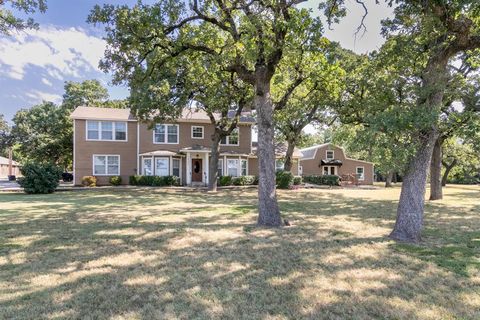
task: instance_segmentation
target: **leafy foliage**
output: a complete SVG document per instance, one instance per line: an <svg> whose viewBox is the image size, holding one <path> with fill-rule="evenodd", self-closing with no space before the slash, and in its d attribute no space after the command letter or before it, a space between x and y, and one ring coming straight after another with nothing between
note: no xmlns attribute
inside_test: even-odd
<svg viewBox="0 0 480 320"><path fill-rule="evenodd" d="M96 187L97 185L97 178L94 176L86 176L82 177L82 185L86 187Z"/></svg>
<svg viewBox="0 0 480 320"><path fill-rule="evenodd" d="M288 189L292 186L294 181L294 177L292 173L288 171L285 171L281 170L276 172L276 183L278 188L281 189Z"/></svg>
<svg viewBox="0 0 480 320"><path fill-rule="evenodd" d="M69 81L65 82L64 90L65 90L63 97L62 107L66 109L71 112L78 106L103 107L107 102L108 97L109 97L107 89L97 80L86 80L82 82L77 82Z"/></svg>
<svg viewBox="0 0 480 320"><path fill-rule="evenodd" d="M109 183L113 186L117 186L121 185L122 181L122 180L121 176L113 176L109 178Z"/></svg>
<svg viewBox="0 0 480 320"><path fill-rule="evenodd" d="M47 8L46 0L3 0L0 4L1 5L0 12L0 34L10 35L12 31L19 31L27 28L31 28L38 29L38 24L31 18L23 19L16 16L15 15L12 10L8 9L8 6L13 9L27 15L32 14L36 12L45 12Z"/></svg>
<svg viewBox="0 0 480 320"><path fill-rule="evenodd" d="M320 185L339 186L340 184L340 180L339 176L333 175L310 175L306 176L302 176L305 183L308 183Z"/></svg>
<svg viewBox="0 0 480 320"><path fill-rule="evenodd" d="M23 187L25 192L29 194L40 194L53 193L58 186L62 171L59 167L51 163L36 163L30 162L25 164L20 168L23 177L18 179L20 186Z"/></svg>
<svg viewBox="0 0 480 320"><path fill-rule="evenodd" d="M176 176L150 176L137 175L133 176L129 176L129 185L144 186L176 186L180 185L180 178Z"/></svg>
<svg viewBox="0 0 480 320"><path fill-rule="evenodd" d="M293 183L293 185L301 185L303 181L303 180L302 176L294 176Z"/></svg>

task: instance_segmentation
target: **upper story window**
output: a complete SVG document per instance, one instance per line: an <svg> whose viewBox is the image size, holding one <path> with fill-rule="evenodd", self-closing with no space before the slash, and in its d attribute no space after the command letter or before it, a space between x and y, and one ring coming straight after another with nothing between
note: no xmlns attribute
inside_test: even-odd
<svg viewBox="0 0 480 320"><path fill-rule="evenodd" d="M161 144L178 144L179 142L179 126L175 124L156 124L154 130L154 135L153 139L154 143Z"/></svg>
<svg viewBox="0 0 480 320"><path fill-rule="evenodd" d="M329 160L333 160L334 158L334 151L332 150L327 150L326 153L326 159Z"/></svg>
<svg viewBox="0 0 480 320"><path fill-rule="evenodd" d="M191 138L194 139L203 139L204 137L204 127L202 126L192 126L191 129Z"/></svg>
<svg viewBox="0 0 480 320"><path fill-rule="evenodd" d="M229 136L223 137L221 141L221 145L234 145L238 146L239 144L239 133L238 128L235 128L231 133Z"/></svg>
<svg viewBox="0 0 480 320"><path fill-rule="evenodd" d="M108 141L127 141L127 122L99 121L93 121L89 120L87 123L87 140Z"/></svg>

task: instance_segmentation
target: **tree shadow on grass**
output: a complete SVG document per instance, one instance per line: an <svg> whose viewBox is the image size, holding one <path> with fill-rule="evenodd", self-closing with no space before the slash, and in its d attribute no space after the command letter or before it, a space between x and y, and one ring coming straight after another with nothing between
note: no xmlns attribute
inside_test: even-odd
<svg viewBox="0 0 480 320"><path fill-rule="evenodd" d="M50 201L46 198L29 203L34 213L22 212L15 206L5 215L0 215L2 245L0 255L0 318L34 319L51 317L76 318L112 318L117 317L146 319L165 318L231 319L274 318L386 318L422 318L422 308L431 310L432 315L443 310L443 316L474 318L479 315L462 297L472 295L472 283L451 273L429 267L425 262L391 249L390 243L381 232L393 217L370 211L373 206L389 206L389 202L375 201L367 205L340 197L329 202L322 198L286 197L281 206L285 216L293 220L294 227L268 230L253 227L256 218L255 193L231 192L225 197L191 194L174 196L164 192L153 195L140 191L121 195L98 194L98 198L68 194ZM363 228L372 228L369 236L347 225L356 223ZM191 205L182 216L180 205L187 202ZM15 210L20 219L9 221Z"/></svg>

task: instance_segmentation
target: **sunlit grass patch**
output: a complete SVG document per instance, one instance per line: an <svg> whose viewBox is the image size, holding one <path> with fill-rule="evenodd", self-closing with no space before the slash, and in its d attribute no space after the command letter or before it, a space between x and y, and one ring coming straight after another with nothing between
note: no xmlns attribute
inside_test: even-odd
<svg viewBox="0 0 480 320"><path fill-rule="evenodd" d="M426 203L424 242L414 246L394 243L386 237L393 226L399 188L372 190L343 189L279 191L279 203L284 218L290 220L291 226L278 229L261 229L256 224L256 190L222 191L215 194L166 191L152 188L108 191L65 192L48 195L0 195L0 319L252 319L480 319L480 271L478 266L480 234L479 188L475 186L448 186L443 201Z"/></svg>

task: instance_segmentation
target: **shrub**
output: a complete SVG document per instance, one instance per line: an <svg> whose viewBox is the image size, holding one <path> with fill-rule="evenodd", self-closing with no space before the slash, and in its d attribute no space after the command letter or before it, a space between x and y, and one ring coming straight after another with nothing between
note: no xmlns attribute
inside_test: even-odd
<svg viewBox="0 0 480 320"><path fill-rule="evenodd" d="M176 186L180 185L180 178L176 176L144 176L137 175L133 176L129 176L129 185L148 186Z"/></svg>
<svg viewBox="0 0 480 320"><path fill-rule="evenodd" d="M253 185L255 180L255 176L241 176L237 177L233 177L232 180L232 184L238 186Z"/></svg>
<svg viewBox="0 0 480 320"><path fill-rule="evenodd" d="M94 176L84 176L82 179L82 185L86 187L95 187L97 184L97 178Z"/></svg>
<svg viewBox="0 0 480 320"><path fill-rule="evenodd" d="M113 176L111 177L110 177L109 181L112 186L119 186L121 184L122 180L123 179L119 176Z"/></svg>
<svg viewBox="0 0 480 320"><path fill-rule="evenodd" d="M220 176L218 180L219 187L220 186L227 186L232 185L232 177L230 176Z"/></svg>
<svg viewBox="0 0 480 320"><path fill-rule="evenodd" d="M300 176L294 176L293 181L293 185L301 185L302 183L302 177Z"/></svg>
<svg viewBox="0 0 480 320"><path fill-rule="evenodd" d="M69 182L73 181L73 174L68 172L64 172L61 174L63 182Z"/></svg>
<svg viewBox="0 0 480 320"><path fill-rule="evenodd" d="M310 175L308 176L304 176L303 178L304 182L313 184L322 185L336 186L340 185L340 180L339 176L333 175Z"/></svg>
<svg viewBox="0 0 480 320"><path fill-rule="evenodd" d="M25 192L29 194L42 194L53 193L58 186L62 171L60 168L52 164L27 163L21 168L22 178L18 179L19 184L23 187Z"/></svg>
<svg viewBox="0 0 480 320"><path fill-rule="evenodd" d="M294 177L292 173L288 171L286 171L280 170L282 171L277 171L276 176L276 183L278 188L281 189L288 189L293 183Z"/></svg>

